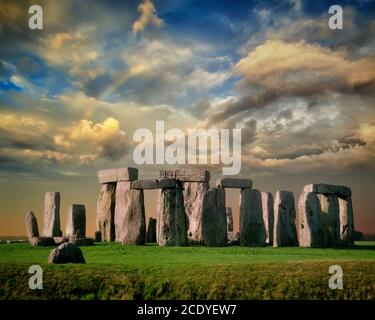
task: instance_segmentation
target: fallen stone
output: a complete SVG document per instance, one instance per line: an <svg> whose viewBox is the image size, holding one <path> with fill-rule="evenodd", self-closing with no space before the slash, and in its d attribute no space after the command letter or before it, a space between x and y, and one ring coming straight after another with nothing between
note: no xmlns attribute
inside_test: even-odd
<svg viewBox="0 0 375 320"><path fill-rule="evenodd" d="M244 179L228 178L221 178L216 181L216 185L217 187L230 188L252 188L252 180L248 179Z"/></svg>
<svg viewBox="0 0 375 320"><path fill-rule="evenodd" d="M56 245L55 241L53 237L34 237L30 239L30 244L33 246L38 247L43 246L41 247L48 246L54 246Z"/></svg>
<svg viewBox="0 0 375 320"><path fill-rule="evenodd" d="M138 179L138 169L129 167L124 167L126 168L109 169L105 170L100 170L98 173L99 182L102 184L111 183L115 183L119 181L133 181Z"/></svg>
<svg viewBox="0 0 375 320"><path fill-rule="evenodd" d="M320 184L310 184L305 186L303 191L306 192L311 192L328 195L329 194L333 194L338 196L342 198L346 198L351 197L351 190L349 187L343 186L331 185L319 183Z"/></svg>
<svg viewBox="0 0 375 320"><path fill-rule="evenodd" d="M186 168L184 169L164 170L160 171L159 178L162 179L176 179L182 182L208 182L210 179L210 174L208 170L192 169Z"/></svg>
<svg viewBox="0 0 375 320"><path fill-rule="evenodd" d="M241 246L265 246L266 234L263 218L262 207L262 199L260 191L253 189L242 189L240 197L240 242Z"/></svg>
<svg viewBox="0 0 375 320"><path fill-rule="evenodd" d="M275 198L274 207L274 224L273 247L279 247L298 246L298 243L296 227L295 225L296 215L293 193L288 191L277 191Z"/></svg>
<svg viewBox="0 0 375 320"><path fill-rule="evenodd" d="M271 193L269 192L261 192L262 198L262 205L263 217L266 233L266 244L273 245L273 239L274 217L274 207L273 197Z"/></svg>
<svg viewBox="0 0 375 320"><path fill-rule="evenodd" d="M32 211L28 211L27 215L26 216L26 226L28 238L30 239L34 237L38 237L39 235L37 219Z"/></svg>
<svg viewBox="0 0 375 320"><path fill-rule="evenodd" d="M18 239L14 240L5 240L5 243L10 244L21 243L25 243L29 242L28 240Z"/></svg>
<svg viewBox="0 0 375 320"><path fill-rule="evenodd" d="M228 232L227 236L228 238L228 246L239 246L240 244L240 234L239 232L235 232L231 231L233 232Z"/></svg>
<svg viewBox="0 0 375 320"><path fill-rule="evenodd" d="M174 179L158 179L160 180L154 179L150 179L148 180L137 180L132 182L131 185L131 189L153 189L172 188L176 188L176 180Z"/></svg>
<svg viewBox="0 0 375 320"><path fill-rule="evenodd" d="M73 237L73 238L70 239L69 242L77 246L90 246L94 245L94 241L93 239L84 237L78 238Z"/></svg>
<svg viewBox="0 0 375 320"><path fill-rule="evenodd" d="M160 246L183 246L187 245L186 223L185 216L183 192L181 186L180 187L161 189L159 192L158 213L157 230L157 241Z"/></svg>
<svg viewBox="0 0 375 320"><path fill-rule="evenodd" d="M183 185L183 194L187 228L187 234L188 240L190 244L203 244L204 242L202 230L202 225L204 204L207 197L207 193L209 189L209 182L184 182Z"/></svg>
<svg viewBox="0 0 375 320"><path fill-rule="evenodd" d="M101 233L102 237L102 241L115 241L115 226L114 219L115 205L115 201L116 185L112 184L103 184L100 191L97 204L97 218L96 216L97 227Z"/></svg>
<svg viewBox="0 0 375 320"><path fill-rule="evenodd" d="M48 259L48 263L60 264L69 263L85 263L85 260L82 253L81 249L77 246L69 242L60 245L56 248L52 250L50 254Z"/></svg>
<svg viewBox="0 0 375 320"><path fill-rule="evenodd" d="M227 246L227 221L226 217L225 196L225 190L222 188L216 188L210 188L207 193L207 196L204 207L204 211L202 224L203 234L204 243L208 246Z"/></svg>
<svg viewBox="0 0 375 320"><path fill-rule="evenodd" d="M69 237L75 236L79 235L81 237L85 237L86 233L86 215L85 206L82 204L75 204L71 205L68 211L66 226L66 235Z"/></svg>
<svg viewBox="0 0 375 320"><path fill-rule="evenodd" d="M124 193L125 198L124 203L126 204L124 216L121 227L121 234L120 236L122 244L130 244L141 245L145 244L146 236L145 210L144 205L144 195L143 190L136 190L132 189Z"/></svg>
<svg viewBox="0 0 375 320"><path fill-rule="evenodd" d="M68 237L53 237L54 241L55 241L55 245L57 245L57 246L61 244L69 241L71 239Z"/></svg>
<svg viewBox="0 0 375 320"><path fill-rule="evenodd" d="M156 232L156 228L157 220L153 218L150 217L149 219L147 231L146 240L147 243L156 243L157 241Z"/></svg>
<svg viewBox="0 0 375 320"><path fill-rule="evenodd" d="M233 218L232 209L229 207L227 207L226 210L227 226L227 232L232 232L233 230Z"/></svg>
<svg viewBox="0 0 375 320"><path fill-rule="evenodd" d="M93 241L97 242L101 242L102 241L101 232L100 231L96 231L95 234L95 240Z"/></svg>
<svg viewBox="0 0 375 320"><path fill-rule="evenodd" d="M63 235L60 229L60 192L48 192L45 194L44 211L43 236L48 237L58 237Z"/></svg>

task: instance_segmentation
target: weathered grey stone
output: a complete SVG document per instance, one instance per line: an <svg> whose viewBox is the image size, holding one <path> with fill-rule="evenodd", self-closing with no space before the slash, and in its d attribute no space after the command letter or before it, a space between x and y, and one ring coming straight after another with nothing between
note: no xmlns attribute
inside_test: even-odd
<svg viewBox="0 0 375 320"><path fill-rule="evenodd" d="M164 170L160 171L159 178L162 179L176 179L182 182L208 182L210 179L210 175L209 171L205 170L195 169L186 168L184 169Z"/></svg>
<svg viewBox="0 0 375 320"><path fill-rule="evenodd" d="M263 192L261 193L262 197L262 205L263 217L266 233L266 244L274 245L273 244L273 238L274 216L274 207L273 197L271 193L269 192Z"/></svg>
<svg viewBox="0 0 375 320"><path fill-rule="evenodd" d="M50 254L48 259L48 263L60 264L69 263L85 263L85 260L82 253L81 249L77 246L69 242L67 242L60 245L56 248L52 250Z"/></svg>
<svg viewBox="0 0 375 320"><path fill-rule="evenodd" d="M66 226L66 234L68 237L77 236L81 237L85 237L86 233L86 215L85 206L82 204L74 204L72 205L71 205L68 211Z"/></svg>
<svg viewBox="0 0 375 320"><path fill-rule="evenodd" d="M102 237L102 241L115 241L115 227L114 220L115 202L116 184L103 184L100 191L97 204L97 216L96 218L97 228L101 233Z"/></svg>
<svg viewBox="0 0 375 320"><path fill-rule="evenodd" d="M45 194L44 211L43 236L48 237L58 237L62 235L60 227L60 192L48 192Z"/></svg>
<svg viewBox="0 0 375 320"><path fill-rule="evenodd" d="M252 180L248 179L244 179L228 178L221 178L216 181L216 185L217 187L230 188L252 188Z"/></svg>
<svg viewBox="0 0 375 320"><path fill-rule="evenodd" d="M202 223L203 217L204 203L206 200L209 187L209 182L184 182L183 185L183 192L185 212L186 216L187 230L187 235L189 243L194 244L203 244L204 242L202 230Z"/></svg>
<svg viewBox="0 0 375 320"><path fill-rule="evenodd" d="M353 214L352 201L351 197L349 197L346 199L339 198L340 224L340 240L339 242L340 246L353 246L354 244L354 219Z"/></svg>
<svg viewBox="0 0 375 320"><path fill-rule="evenodd" d="M253 189L242 189L240 196L240 240L241 246L265 246L266 234L263 218L262 209L262 199L260 191Z"/></svg>
<svg viewBox="0 0 375 320"><path fill-rule="evenodd" d="M37 220L33 212L29 210L26 216L26 225L27 233L29 240L34 237L38 237L39 235Z"/></svg>
<svg viewBox="0 0 375 320"><path fill-rule="evenodd" d="M73 237L68 241L71 243L77 246L90 246L94 245L94 240L90 238L82 237L77 237L79 238Z"/></svg>
<svg viewBox="0 0 375 320"><path fill-rule="evenodd" d="M121 243L122 227L125 218L125 214L128 209L130 205L128 202L130 199L129 192L130 194L131 181L122 181L117 183L116 188L115 212L114 216L115 230L115 240Z"/></svg>
<svg viewBox="0 0 375 320"><path fill-rule="evenodd" d="M180 187L161 189L159 192L158 213L157 226L157 241L160 246L183 246L187 245L186 222L185 218L184 201L181 185Z"/></svg>
<svg viewBox="0 0 375 320"><path fill-rule="evenodd" d="M328 247L335 246L339 245L340 235L340 218L339 201L337 196L332 194L324 195L326 194L317 194L320 203L321 209L323 228L322 226L323 232L321 242L321 246Z"/></svg>
<svg viewBox="0 0 375 320"><path fill-rule="evenodd" d="M332 194L318 194L314 192L309 192L304 190L301 195L298 202L298 217L297 221L299 245L303 247L329 247L339 245L340 235L339 200L337 196Z"/></svg>
<svg viewBox="0 0 375 320"><path fill-rule="evenodd" d="M230 207L226 207L226 211L227 225L227 232L232 232L233 230L233 218L232 209Z"/></svg>
<svg viewBox="0 0 375 320"><path fill-rule="evenodd" d="M206 200L204 204L204 211L202 224L203 234L204 243L209 246L227 246L227 221L226 217L225 196L225 190L222 188L216 187L208 189Z"/></svg>
<svg viewBox="0 0 375 320"><path fill-rule="evenodd" d="M94 238L95 240L93 241L97 242L101 242L102 240L101 232L100 231L96 231L95 234Z"/></svg>
<svg viewBox="0 0 375 320"><path fill-rule="evenodd" d="M126 168L118 168L114 169L100 170L98 173L99 182L102 184L109 183L114 183L120 181L133 181L138 179L138 169L129 167L124 167Z"/></svg>
<svg viewBox="0 0 375 320"><path fill-rule="evenodd" d="M351 197L351 190L349 187L343 186L331 185L319 183L320 184L310 184L305 186L303 191L306 192L312 192L322 194L334 194L340 197L345 198Z"/></svg>
<svg viewBox="0 0 375 320"><path fill-rule="evenodd" d="M228 232L228 236L227 234L228 240L228 246L239 246L240 244L240 233L238 232Z"/></svg>
<svg viewBox="0 0 375 320"><path fill-rule="evenodd" d="M55 246L56 244L54 240L54 238L50 237L34 237L30 239L30 243L31 245L36 247L43 246Z"/></svg>
<svg viewBox="0 0 375 320"><path fill-rule="evenodd" d="M154 189L171 188L175 188L176 186L176 180L174 179L158 179L160 180L154 179L151 179L147 180L137 180L132 182L131 185L131 189Z"/></svg>
<svg viewBox="0 0 375 320"><path fill-rule="evenodd" d="M53 237L54 241L55 241L55 245L59 246L61 244L69 241L71 239L68 237Z"/></svg>
<svg viewBox="0 0 375 320"><path fill-rule="evenodd" d="M145 210L144 205L144 195L143 190L136 190L132 189L124 193L125 198L124 202L126 205L124 217L121 228L121 240L122 244L130 244L141 245L145 244L146 236Z"/></svg>
<svg viewBox="0 0 375 320"><path fill-rule="evenodd" d="M146 242L149 243L155 243L157 242L156 231L157 230L156 228L157 220L153 218L150 217L149 219L147 231Z"/></svg>
<svg viewBox="0 0 375 320"><path fill-rule="evenodd" d="M25 243L29 242L28 240L20 239L14 239L12 240L5 240L6 245L7 244L20 243Z"/></svg>
<svg viewBox="0 0 375 320"><path fill-rule="evenodd" d="M273 246L276 247L294 246L298 246L298 242L296 228L295 224L296 216L295 206L293 193L288 191L277 191L275 198L274 207L274 227Z"/></svg>

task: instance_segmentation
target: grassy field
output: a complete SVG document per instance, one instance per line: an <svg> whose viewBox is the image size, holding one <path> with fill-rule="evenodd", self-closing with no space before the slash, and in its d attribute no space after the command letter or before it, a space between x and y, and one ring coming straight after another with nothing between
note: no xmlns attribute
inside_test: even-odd
<svg viewBox="0 0 375 320"><path fill-rule="evenodd" d="M346 249L280 248L257 248L237 247L213 248L196 246L192 247L159 247L155 245L137 246L123 246L117 243L101 243L91 247L81 247L86 260L85 265L47 265L47 259L51 248L36 248L26 244L0 244L0 299L375 299L375 242L358 242L354 248ZM41 265L43 269L44 290L29 290L28 285L28 267L33 264ZM328 288L329 266L337 264L343 268L344 290L332 290Z"/></svg>

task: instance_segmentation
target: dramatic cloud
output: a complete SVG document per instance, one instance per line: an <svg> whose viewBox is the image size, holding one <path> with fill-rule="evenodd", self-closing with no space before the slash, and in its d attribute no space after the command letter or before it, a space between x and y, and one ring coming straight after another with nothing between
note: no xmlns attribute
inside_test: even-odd
<svg viewBox="0 0 375 320"><path fill-rule="evenodd" d="M141 15L138 20L134 22L133 27L133 33L136 34L143 31L146 27L150 25L159 28L163 26L164 24L163 20L159 19L157 15L156 10L152 1L148 0L146 0L141 4L139 5L138 10L141 14Z"/></svg>

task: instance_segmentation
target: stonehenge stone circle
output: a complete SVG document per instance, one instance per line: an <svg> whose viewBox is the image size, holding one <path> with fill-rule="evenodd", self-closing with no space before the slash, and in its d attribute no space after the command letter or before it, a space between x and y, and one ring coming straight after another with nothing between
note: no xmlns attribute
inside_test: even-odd
<svg viewBox="0 0 375 320"><path fill-rule="evenodd" d="M142 244L155 241L161 246L196 244L205 244L209 246L223 246L239 243L243 246L263 246L267 244L275 246L312 246L325 247L354 245L354 222L351 195L351 189L345 186L338 186L326 184L310 184L305 186L298 202L298 215L296 212L293 193L286 191L277 191L274 201L271 193L252 189L252 180L240 178L221 178L216 181L215 187L209 187L210 172L205 170L186 168L160 171L158 179L138 179L138 170L134 168L119 168L99 171L98 177L102 187L99 196L97 210L97 230L94 241L119 241L125 244ZM233 217L230 208L225 208L225 188L237 188L241 190L240 203L240 233L233 232ZM144 190L158 189L158 220L150 219L148 229L146 234L144 199Z"/></svg>
<svg viewBox="0 0 375 320"><path fill-rule="evenodd" d="M97 204L97 227L101 234L102 241L115 241L115 226L114 222L115 202L116 185L108 183L109 184L103 184L100 191Z"/></svg>
<svg viewBox="0 0 375 320"><path fill-rule="evenodd" d="M261 192L262 200L262 204L263 218L265 227L266 235L266 244L274 245L273 244L273 238L274 216L274 203L272 194L269 192Z"/></svg>
<svg viewBox="0 0 375 320"><path fill-rule="evenodd" d="M85 263L85 259L84 258L81 249L73 244L69 242L67 242L60 245L56 248L52 250L50 254L48 259L48 263L60 264L67 263Z"/></svg>
<svg viewBox="0 0 375 320"><path fill-rule="evenodd" d="M240 242L241 246L265 246L266 237L266 233L263 219L262 206L262 199L260 191L255 189L242 189L240 196Z"/></svg>
<svg viewBox="0 0 375 320"><path fill-rule="evenodd" d="M71 243L77 246L90 246L94 245L94 240L90 238L82 237L80 238L79 236L78 238L74 237L72 238L70 238L69 243Z"/></svg>
<svg viewBox="0 0 375 320"><path fill-rule="evenodd" d="M226 211L227 225L227 232L233 232L233 218L232 209L230 207L226 207Z"/></svg>
<svg viewBox="0 0 375 320"><path fill-rule="evenodd" d="M62 235L60 227L60 192L48 192L45 194L44 211L43 234L44 237L58 237Z"/></svg>
<svg viewBox="0 0 375 320"><path fill-rule="evenodd" d="M296 215L295 205L293 193L288 191L277 191L276 194L274 204L274 222L273 243L273 247L298 246L298 243L296 227L295 225Z"/></svg>
<svg viewBox="0 0 375 320"><path fill-rule="evenodd" d="M164 188L159 191L158 215L157 224L157 241L160 246L184 246L188 243L186 231L186 222L184 204L184 200L181 185L174 188Z"/></svg>
<svg viewBox="0 0 375 320"><path fill-rule="evenodd" d="M298 202L298 217L297 221L299 244L304 247L320 247L343 246L352 246L354 243L353 235L354 231L354 226L352 205L351 196L351 189L345 186L339 186L323 184L311 184L305 186Z"/></svg>
<svg viewBox="0 0 375 320"><path fill-rule="evenodd" d="M28 239L30 240L34 237L39 237L38 225L37 220L33 212L29 210L26 216L26 224Z"/></svg>
<svg viewBox="0 0 375 320"><path fill-rule="evenodd" d="M82 204L74 204L72 205L71 205L68 211L66 226L66 236L70 237L74 236L81 237L85 237L86 233L86 215L85 206Z"/></svg>
<svg viewBox="0 0 375 320"><path fill-rule="evenodd" d="M203 238L205 244L209 246L223 246L227 245L227 219L225 203L225 190L219 186L215 188L210 188L207 193L206 200L204 203L204 211L202 224Z"/></svg>
<svg viewBox="0 0 375 320"><path fill-rule="evenodd" d="M157 242L156 231L157 219L151 218L150 216L147 229L146 240L147 243L155 243Z"/></svg>

